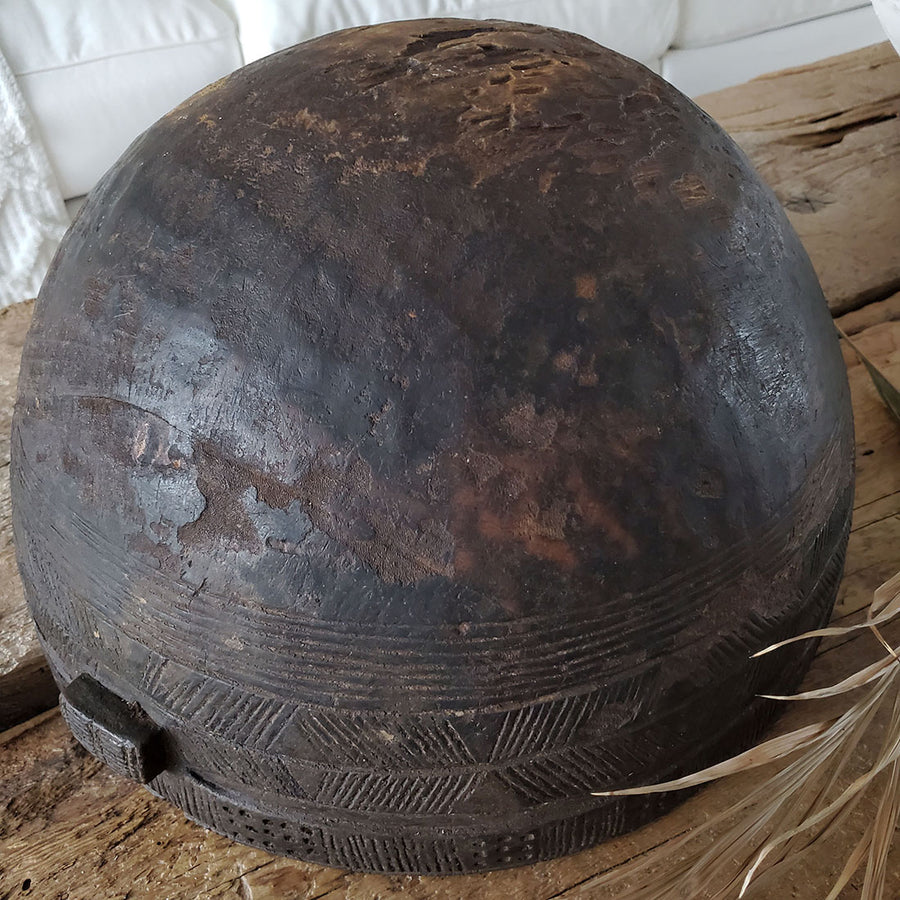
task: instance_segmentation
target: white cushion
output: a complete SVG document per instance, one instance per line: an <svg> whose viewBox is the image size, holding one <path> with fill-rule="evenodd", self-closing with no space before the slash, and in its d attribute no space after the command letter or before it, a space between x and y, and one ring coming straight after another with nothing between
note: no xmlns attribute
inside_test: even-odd
<svg viewBox="0 0 900 900"><path fill-rule="evenodd" d="M541 24L576 32L645 63L656 61L672 42L678 17L678 0L326 0L219 0L236 15L245 60L249 61L321 34L348 27L397 20L434 17L495 18Z"/></svg>
<svg viewBox="0 0 900 900"><path fill-rule="evenodd" d="M210 0L3 0L3 13L0 17L0 48L9 62L33 115L65 198L84 194L144 129L196 90L242 64L235 23Z"/></svg>
<svg viewBox="0 0 900 900"><path fill-rule="evenodd" d="M662 59L662 75L690 97L738 84L768 72L810 63L830 56L855 50L885 40L876 16L870 5L861 8L714 46L670 51Z"/></svg>
<svg viewBox="0 0 900 900"><path fill-rule="evenodd" d="M895 49L900 53L900 0L873 0L873 7L880 20L886 34L890 39Z"/></svg>
<svg viewBox="0 0 900 900"><path fill-rule="evenodd" d="M733 40L866 5L866 0L723 0L681 0L681 12L674 43L674 47L687 48L709 45Z"/></svg>

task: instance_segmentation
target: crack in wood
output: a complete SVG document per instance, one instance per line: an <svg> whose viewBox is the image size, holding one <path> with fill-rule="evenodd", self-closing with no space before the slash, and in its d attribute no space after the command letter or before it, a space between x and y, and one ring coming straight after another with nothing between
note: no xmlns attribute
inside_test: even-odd
<svg viewBox="0 0 900 900"><path fill-rule="evenodd" d="M477 35L494 33L497 29L486 24L484 27L467 28L452 30L437 30L419 35L417 40L411 43L401 52L401 56L408 57L428 51L441 49L443 45L467 39ZM478 46L484 52L488 52L492 45L487 44Z"/></svg>
<svg viewBox="0 0 900 900"><path fill-rule="evenodd" d="M788 135L781 139L781 143L796 145L806 149L817 149L826 148L840 143L848 134L870 126L889 121L898 117L898 112L875 114L864 118L858 119L843 125L839 125L810 132Z"/></svg>
<svg viewBox="0 0 900 900"><path fill-rule="evenodd" d="M347 887L346 883L348 879L347 874L341 874L324 892L311 896L306 900L323 900L332 895L337 891L346 891Z"/></svg>
<svg viewBox="0 0 900 900"><path fill-rule="evenodd" d="M265 861L251 868L245 870L233 877L217 883L208 888L206 892L207 896L212 897L214 892L220 888L225 887L231 888L238 884L248 875L258 871L264 868L269 867L277 863L277 859L273 858Z"/></svg>
<svg viewBox="0 0 900 900"><path fill-rule="evenodd" d="M784 203L785 208L790 211L803 214L806 213L815 213L836 201L832 198L823 194L818 195L808 190L805 194L789 197Z"/></svg>
<svg viewBox="0 0 900 900"><path fill-rule="evenodd" d="M854 507L854 513L861 512L874 504L879 503L886 499L899 495L900 491L892 491ZM851 529L851 532L856 532L874 522L866 522L866 523ZM859 455L865 456L872 455L875 451L868 450ZM885 518L889 518L892 515L896 515L896 513L892 513L876 521L881 521Z"/></svg>
<svg viewBox="0 0 900 900"><path fill-rule="evenodd" d="M567 886L561 890L545 897L544 900L564 900L567 896L571 896L573 891L579 891L606 874L623 868L633 861L643 858L666 845L676 841L693 829L689 827L668 836L665 840L656 843L604 869L593 873L582 879Z"/></svg>
<svg viewBox="0 0 900 900"><path fill-rule="evenodd" d="M837 318L846 314L860 309L871 304L887 300L900 291L900 275L864 290L855 295L842 299L839 305L832 306L831 310L833 317ZM847 332L852 334L861 332Z"/></svg>
<svg viewBox="0 0 900 900"><path fill-rule="evenodd" d="M854 529L853 533L857 534L870 527L878 524L892 518L896 518L900 517L900 513L892 512L866 523L866 524L857 529ZM855 574L848 571L844 576L851 574Z"/></svg>

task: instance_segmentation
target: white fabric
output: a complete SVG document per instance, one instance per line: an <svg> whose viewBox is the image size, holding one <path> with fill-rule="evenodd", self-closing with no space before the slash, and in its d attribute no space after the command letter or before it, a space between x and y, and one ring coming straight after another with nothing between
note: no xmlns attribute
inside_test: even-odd
<svg viewBox="0 0 900 900"><path fill-rule="evenodd" d="M671 43L678 20L678 0L326 0L217 0L221 5L231 11L237 19L244 58L248 62L287 46L339 29L394 20L435 17L492 18L546 25L576 32L645 63L653 64Z"/></svg>
<svg viewBox="0 0 900 900"><path fill-rule="evenodd" d="M243 64L234 21L210 0L157 0L140 2L111 0L1 0L0 49L5 52L34 118L65 198L87 192L138 134L192 93Z"/></svg>
<svg viewBox="0 0 900 900"><path fill-rule="evenodd" d="M55 181L28 108L19 92L16 80L7 62L0 53L0 308L36 295L56 248L69 223L58 187Z"/></svg>
<svg viewBox="0 0 900 900"><path fill-rule="evenodd" d="M867 0L681 0L679 23L674 42L676 48L698 47L730 41L867 5Z"/></svg>
<svg viewBox="0 0 900 900"><path fill-rule="evenodd" d="M896 50L900 54L900 0L873 0L873 6L885 32Z"/></svg>
<svg viewBox="0 0 900 900"><path fill-rule="evenodd" d="M69 66L103 58L152 49L216 40L234 33L234 23L209 0L76 0L2 0L2 30L7 58L15 74L39 70Z"/></svg>
<svg viewBox="0 0 900 900"><path fill-rule="evenodd" d="M670 50L662 59L662 75L690 97L735 85L769 72L810 63L830 56L852 51L884 40L883 33L871 6L861 8L710 47Z"/></svg>

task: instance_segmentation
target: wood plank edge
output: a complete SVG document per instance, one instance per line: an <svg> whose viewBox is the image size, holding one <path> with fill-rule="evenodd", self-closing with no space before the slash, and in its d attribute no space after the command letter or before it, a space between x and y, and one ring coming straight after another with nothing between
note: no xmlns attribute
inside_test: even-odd
<svg viewBox="0 0 900 900"><path fill-rule="evenodd" d="M25 721L11 727L0 733L0 747L4 746L29 731L39 727L52 718L59 715L59 707L55 706L40 713Z"/></svg>

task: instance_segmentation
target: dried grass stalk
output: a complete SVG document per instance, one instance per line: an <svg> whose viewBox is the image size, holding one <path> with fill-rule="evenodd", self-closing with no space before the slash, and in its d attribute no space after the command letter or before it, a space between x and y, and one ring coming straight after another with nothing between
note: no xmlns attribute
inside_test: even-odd
<svg viewBox="0 0 900 900"><path fill-rule="evenodd" d="M900 657L884 638L878 628L900 615L900 571L876 591L863 624L820 629L768 647L757 655L773 652L789 643L824 636L854 636L861 630L869 630L885 648L885 656L834 685L777 699L792 701L823 699L853 692L859 695L841 714L766 741L737 756L689 776L661 784L595 793L599 796L647 794L688 788L779 761L783 766L735 804L682 835L617 868L581 884L573 895L594 897L604 888L623 900L661 900L744 897L750 887L775 882L792 865L841 829L861 800L878 784L881 793L875 816L852 851L826 900L835 900L861 866L866 864L861 900L885 900L888 855L900 814ZM883 742L870 766L851 780L847 769L876 717L891 707Z"/></svg>
<svg viewBox="0 0 900 900"><path fill-rule="evenodd" d="M839 325L835 322L835 327L842 338L848 343L867 370L881 398L895 419L900 423L900 390L891 383L857 346Z"/></svg>

